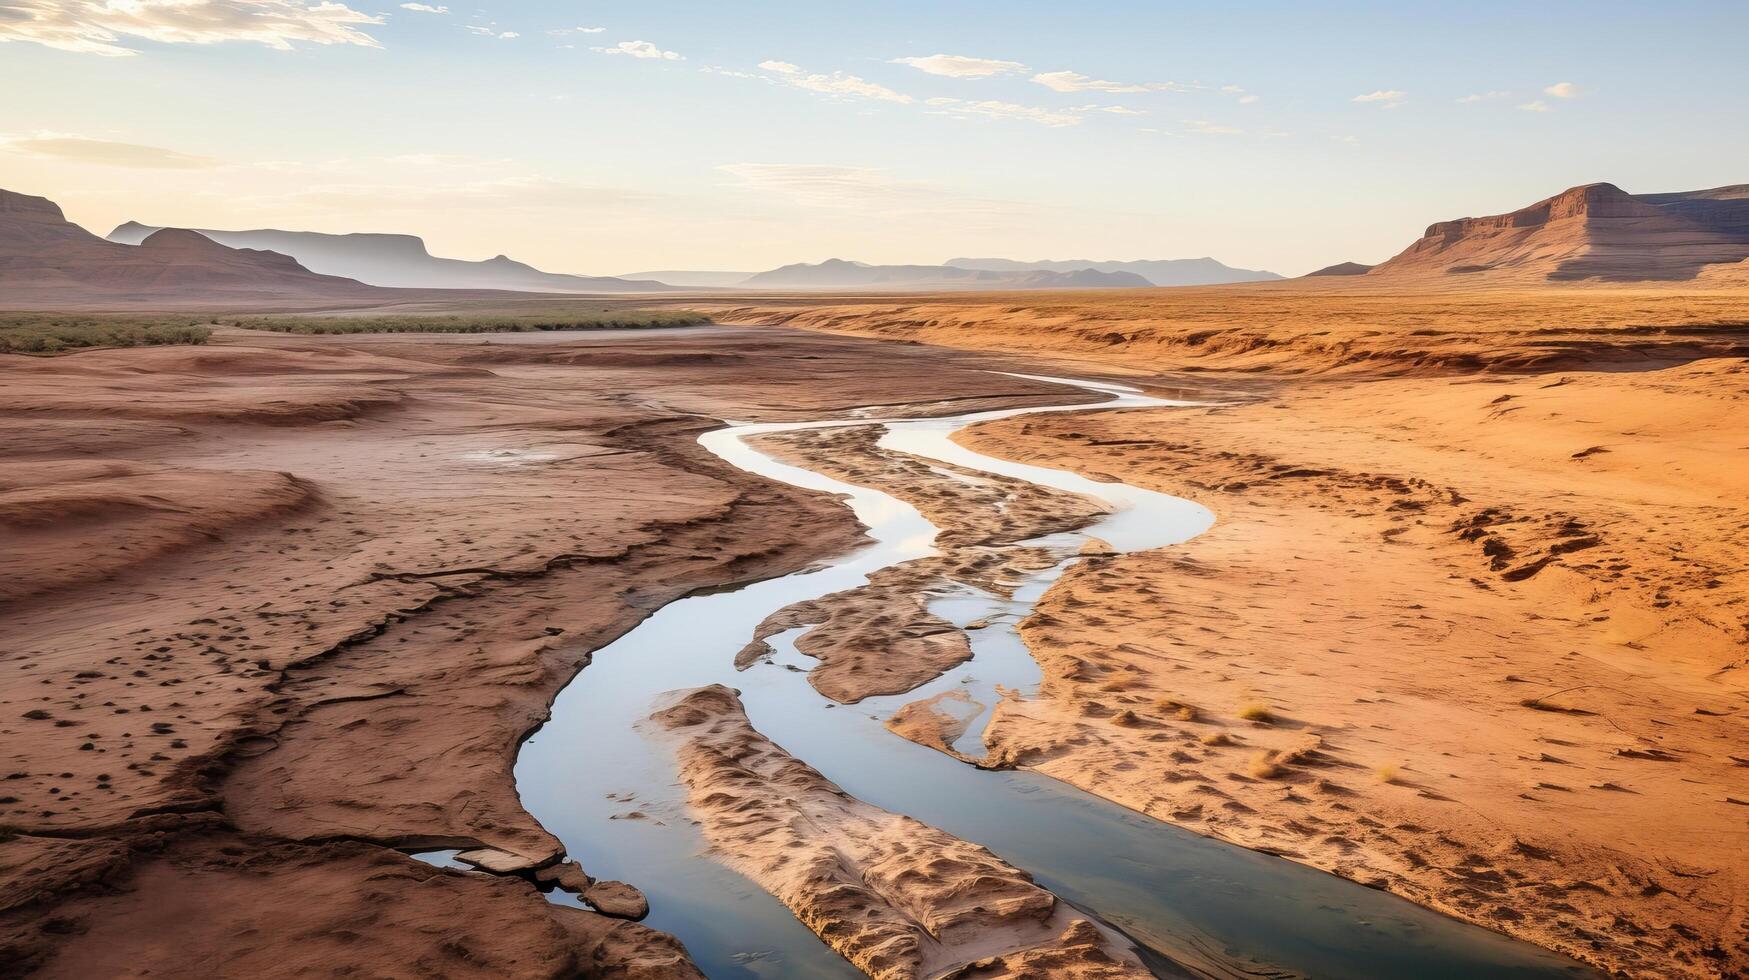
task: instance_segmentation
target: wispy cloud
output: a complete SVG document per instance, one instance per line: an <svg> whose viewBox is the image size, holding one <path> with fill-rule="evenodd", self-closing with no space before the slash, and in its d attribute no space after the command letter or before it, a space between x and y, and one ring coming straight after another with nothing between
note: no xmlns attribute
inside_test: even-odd
<svg viewBox="0 0 1749 980"><path fill-rule="evenodd" d="M931 56L894 58L890 63L907 65L934 75L956 78L982 78L1028 71L1027 66L1019 62L989 59L958 55L936 54Z"/></svg>
<svg viewBox="0 0 1749 980"><path fill-rule="evenodd" d="M1522 111L1541 113L1545 113L1553 111L1553 107L1544 100L1538 99L1518 105L1516 108Z"/></svg>
<svg viewBox="0 0 1749 980"><path fill-rule="evenodd" d="M522 36L516 31L498 31L495 25L464 25L466 30L477 35L505 40L513 40Z"/></svg>
<svg viewBox="0 0 1749 980"><path fill-rule="evenodd" d="M439 14L448 14L450 9L446 6L435 6L422 3L412 2L407 2L399 5L401 9L420 13Z"/></svg>
<svg viewBox="0 0 1749 980"><path fill-rule="evenodd" d="M1244 87L1234 84L1226 84L1219 87L1220 94L1234 96L1238 104L1247 105L1255 104L1260 101L1260 97L1254 94L1249 94Z"/></svg>
<svg viewBox="0 0 1749 980"><path fill-rule="evenodd" d="M932 98L926 103L938 112L949 115L972 116L1026 121L1052 127L1061 127L1079 124L1084 117L1079 113L1087 111L1089 107L1065 110L1056 110L1001 101L987 100L976 101L951 98Z"/></svg>
<svg viewBox="0 0 1749 980"><path fill-rule="evenodd" d="M661 49L653 43L641 40L623 41L612 47L591 47L592 51L609 55L623 55L639 59L654 59L674 61L685 59L679 52Z"/></svg>
<svg viewBox="0 0 1749 980"><path fill-rule="evenodd" d="M67 135L38 134L30 137L0 137L0 149L40 157L52 158L71 162L140 169L204 169L220 166L220 161L212 158L146 145Z"/></svg>
<svg viewBox="0 0 1749 980"><path fill-rule="evenodd" d="M360 28L385 22L380 16L360 12L337 0L308 3L295 0L34 0L9 0L0 6L0 43L17 41L38 44L64 51L114 57L134 56L140 52L123 44L125 38L168 44L258 43L278 50L291 50L297 42L381 47L375 38Z"/></svg>
<svg viewBox="0 0 1749 980"><path fill-rule="evenodd" d="M827 74L806 72L797 65L785 61L769 60L760 63L759 67L768 72L773 79L798 88L835 97L851 97L905 104L916 102L912 97L854 75L837 71Z"/></svg>
<svg viewBox="0 0 1749 980"><path fill-rule="evenodd" d="M545 33L551 36L568 36L578 34L598 34L606 31L606 27L597 26L595 27L579 27L559 28L547 30Z"/></svg>
<svg viewBox="0 0 1749 980"><path fill-rule="evenodd" d="M1546 87L1543 91L1545 95L1556 98L1565 99L1571 99L1576 98L1584 94L1584 90L1572 82L1562 81Z"/></svg>
<svg viewBox="0 0 1749 980"><path fill-rule="evenodd" d="M1397 90L1376 90L1372 92L1356 96L1350 100L1354 103L1375 105L1385 109L1393 109L1399 107L1407 101L1407 93Z"/></svg>
<svg viewBox="0 0 1749 980"><path fill-rule="evenodd" d="M1459 104L1475 104L1487 101L1492 101L1510 98L1512 94L1508 91L1496 90L1479 93L1475 93L1463 96L1455 100Z"/></svg>
<svg viewBox="0 0 1749 980"><path fill-rule="evenodd" d="M1184 91L1187 87L1176 83L1168 82L1140 83L1129 83L1098 79L1071 71L1059 71L1036 74L1030 80L1055 91L1064 93L1099 92L1111 94L1126 94L1156 91Z"/></svg>

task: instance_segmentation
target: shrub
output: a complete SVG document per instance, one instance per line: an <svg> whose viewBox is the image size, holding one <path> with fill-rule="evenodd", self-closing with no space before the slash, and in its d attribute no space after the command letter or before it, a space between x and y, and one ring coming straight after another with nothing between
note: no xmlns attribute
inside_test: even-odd
<svg viewBox="0 0 1749 980"><path fill-rule="evenodd" d="M1240 708L1238 715L1241 719L1261 723L1269 723L1274 717L1270 708L1264 704L1255 702L1246 704Z"/></svg>
<svg viewBox="0 0 1749 980"><path fill-rule="evenodd" d="M246 329L308 335L398 333L477 333L617 329L653 329L704 324L710 319L703 314L691 311L663 311L612 309L568 310L551 314L497 315L450 314L329 316L282 315L227 319L220 322Z"/></svg>
<svg viewBox="0 0 1749 980"><path fill-rule="evenodd" d="M157 318L101 315L73 316L57 314L0 314L0 353L51 355L83 349L178 344L204 344L212 332L201 320L193 318Z"/></svg>

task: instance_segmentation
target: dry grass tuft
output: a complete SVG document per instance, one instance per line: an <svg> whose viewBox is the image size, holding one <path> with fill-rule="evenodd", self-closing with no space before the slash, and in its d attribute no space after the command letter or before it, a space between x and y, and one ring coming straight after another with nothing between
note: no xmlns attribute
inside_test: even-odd
<svg viewBox="0 0 1749 980"><path fill-rule="evenodd" d="M1260 723L1267 723L1274 720L1274 716L1270 707L1262 703L1254 702L1241 706L1237 716L1244 720Z"/></svg>
<svg viewBox="0 0 1749 980"><path fill-rule="evenodd" d="M1200 740L1203 745L1212 746L1221 746L1233 744L1233 740L1224 732L1215 732L1202 736Z"/></svg>
<svg viewBox="0 0 1749 980"><path fill-rule="evenodd" d="M1260 751L1254 755L1249 764L1247 770L1250 775L1256 778L1263 779L1273 778L1280 773L1280 767L1276 762L1274 753L1267 751Z"/></svg>
<svg viewBox="0 0 1749 980"><path fill-rule="evenodd" d="M1197 720L1199 716L1199 710L1196 706L1171 698L1160 698L1155 703L1155 709L1164 714L1172 714L1181 721L1191 722Z"/></svg>
<svg viewBox="0 0 1749 980"><path fill-rule="evenodd" d="M1397 782L1399 775L1399 767L1395 764L1387 764L1378 767L1375 771L1377 777L1382 783L1391 784Z"/></svg>

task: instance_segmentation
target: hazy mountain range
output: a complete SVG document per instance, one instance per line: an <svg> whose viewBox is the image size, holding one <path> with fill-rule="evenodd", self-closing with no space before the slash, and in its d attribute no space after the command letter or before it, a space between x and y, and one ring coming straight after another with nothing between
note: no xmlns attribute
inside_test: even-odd
<svg viewBox="0 0 1749 980"><path fill-rule="evenodd" d="M551 293L609 293L669 291L674 287L660 282L548 273L501 255L480 262L431 256L423 240L413 235L364 233L334 234L263 229L245 231L193 230L228 247L272 250L290 256L313 272L348 277L376 286L410 288L494 289ZM130 221L114 229L107 238L121 244L137 244L160 229Z"/></svg>
<svg viewBox="0 0 1749 980"><path fill-rule="evenodd" d="M434 257L414 235L339 235L269 230L238 232L156 229L129 222L105 240L66 220L58 206L45 198L0 190L0 300L16 309L94 306L284 308L389 302L409 295L388 287L421 289L425 300L437 289L572 293L637 293L709 288L925 291L952 290L1123 288L1250 282L1280 278L1271 273L1232 268L1211 260L1017 262L1004 259L955 259L944 265L875 265L838 259L754 273L696 271L646 274L652 279L553 275L501 256L480 263ZM1702 277L1749 281L1749 184L1677 193L1630 195L1610 183L1578 186L1514 212L1435 223L1410 247L1377 267L1344 261L1312 275L1354 282L1430 285L1512 285L1581 281L1683 281Z"/></svg>
<svg viewBox="0 0 1749 980"><path fill-rule="evenodd" d="M1138 276L1155 286L1177 286L1208 285L1280 280L1284 277L1269 271L1241 269L1228 266L1211 257L1190 259L1121 261L1065 260L1048 260L1025 262L999 258L952 258L945 264L957 268L1003 272L1043 271L1056 272L1071 272L1089 269L1107 273L1129 273Z"/></svg>
<svg viewBox="0 0 1749 980"><path fill-rule="evenodd" d="M0 304L17 308L52 308L57 305L124 305L173 299L179 303L224 302L242 305L334 303L380 301L393 294L350 279L314 273L289 256L271 251L230 248L190 231L163 229L144 237L136 247L103 240L66 219L60 208L49 199L0 190Z"/></svg>
<svg viewBox="0 0 1749 980"><path fill-rule="evenodd" d="M900 290L979 289L1143 288L1153 285L1148 280L1129 272L1020 270L1016 271L993 271L964 268L950 265L874 265L839 259L830 259L817 264L797 263L754 275L740 283L743 288L808 289L883 289Z"/></svg>

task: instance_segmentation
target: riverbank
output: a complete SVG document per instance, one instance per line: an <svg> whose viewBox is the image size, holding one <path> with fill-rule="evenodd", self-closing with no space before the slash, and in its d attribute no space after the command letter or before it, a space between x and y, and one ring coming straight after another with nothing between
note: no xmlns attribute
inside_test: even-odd
<svg viewBox="0 0 1749 980"><path fill-rule="evenodd" d="M510 769L518 743L592 651L683 592L794 569L852 548L858 532L835 502L744 476L709 459L695 440L718 417L777 418L850 412L860 405L935 401L943 391L994 406L1062 397L1052 388L881 345L719 328L494 343L400 337L300 338L220 331L208 347L94 351L52 359L0 358L6 480L0 504L8 535L0 732L5 735L0 963L47 976L113 975L170 969L400 972L410 965L453 976L678 975L691 967L673 939L631 922L548 904L529 881L431 869L398 851L493 847L528 868L558 860L563 847L520 807Z"/></svg>
<svg viewBox="0 0 1749 980"><path fill-rule="evenodd" d="M1058 297L1025 307L979 299L760 309L746 313L835 332L1057 356L1142 376L1190 377L1250 394L1206 410L1046 416L986 424L960 437L974 450L1181 494L1217 511L1214 530L1174 550L1091 560L1068 574L1022 628L1046 675L1039 700L1003 702L988 737L1006 763L1034 768L1164 820L1309 863L1632 975L1723 977L1745 969L1749 836L1745 614L1746 451L1736 419L1749 395L1740 294L1562 290L1534 296L1378 296L1268 290L1175 290L1157 300Z"/></svg>

